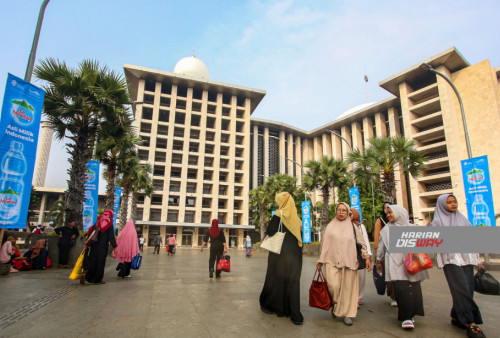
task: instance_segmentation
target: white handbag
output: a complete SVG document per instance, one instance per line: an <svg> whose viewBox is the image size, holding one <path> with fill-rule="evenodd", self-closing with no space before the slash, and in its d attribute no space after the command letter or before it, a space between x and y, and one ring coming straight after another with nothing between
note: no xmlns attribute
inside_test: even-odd
<svg viewBox="0 0 500 338"><path fill-rule="evenodd" d="M272 236L266 236L262 242L260 246L260 248L267 250L276 254L280 254L285 234L282 230L282 222L280 217L280 221L278 231ZM282 216L282 211L281 214Z"/></svg>

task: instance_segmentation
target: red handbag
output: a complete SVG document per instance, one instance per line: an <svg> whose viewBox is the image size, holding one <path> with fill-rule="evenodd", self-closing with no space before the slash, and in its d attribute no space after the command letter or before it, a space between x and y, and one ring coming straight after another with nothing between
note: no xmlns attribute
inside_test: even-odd
<svg viewBox="0 0 500 338"><path fill-rule="evenodd" d="M406 270L410 275L414 275L420 272L433 267L431 259L427 254L423 253L416 253L412 254L407 254L404 264Z"/></svg>
<svg viewBox="0 0 500 338"><path fill-rule="evenodd" d="M220 259L217 265L217 271L221 271L230 272L230 256L228 255L224 256Z"/></svg>
<svg viewBox="0 0 500 338"><path fill-rule="evenodd" d="M326 310L330 310L332 308L333 304L328 288L327 284L325 280L321 269L316 269L311 286L309 290L309 306L318 308Z"/></svg>

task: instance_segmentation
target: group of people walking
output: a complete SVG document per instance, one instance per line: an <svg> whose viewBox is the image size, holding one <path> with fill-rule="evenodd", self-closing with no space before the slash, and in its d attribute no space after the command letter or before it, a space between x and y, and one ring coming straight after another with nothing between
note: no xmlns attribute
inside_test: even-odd
<svg viewBox="0 0 500 338"><path fill-rule="evenodd" d="M362 224L357 210L344 203L339 203L336 208L335 216L323 231L320 255L316 267L323 270L333 304L330 310L333 319L340 318L348 326L352 325L360 305L362 305L367 271L371 271L372 256L376 256L376 268L378 273L384 274L387 285L387 293L391 300L391 306L398 306L398 318L403 329L415 329L415 316L424 316L424 308L421 283L430 277L426 270L413 275L407 272L404 264L405 254L392 252L389 248L389 228L393 226L410 226L408 213L403 206L384 203L381 217L377 221L375 229L375 251L372 255L366 230ZM266 236L273 236L281 223L285 234L280 255L269 251L267 272L260 298L261 310L266 313L289 317L294 324L302 324L304 319L300 309L300 283L302 264L302 241L300 229L302 223L298 215L293 198L289 193L284 192L276 195L277 211L271 219L266 232ZM482 324L481 313L473 298L474 290L473 282L474 266L484 269L478 254L451 254L437 254L437 266L443 269L453 300L453 306L451 310L451 324L466 330L468 337L486 337L477 324ZM434 218L430 226L472 226L466 217L457 210L458 203L456 197L450 193L438 197ZM363 259L366 266L363 270L358 268ZM360 247L360 258L357 247Z"/></svg>

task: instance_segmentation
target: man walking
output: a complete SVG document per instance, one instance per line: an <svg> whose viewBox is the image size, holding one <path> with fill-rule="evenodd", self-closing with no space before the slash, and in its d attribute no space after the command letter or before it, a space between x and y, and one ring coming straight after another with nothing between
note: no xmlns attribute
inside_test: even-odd
<svg viewBox="0 0 500 338"><path fill-rule="evenodd" d="M160 247L162 243L162 239L160 235L156 235L154 239L154 253L160 254L159 253Z"/></svg>
<svg viewBox="0 0 500 338"><path fill-rule="evenodd" d="M139 247L142 253L144 245L145 241L145 238L143 236L142 234L139 239Z"/></svg>

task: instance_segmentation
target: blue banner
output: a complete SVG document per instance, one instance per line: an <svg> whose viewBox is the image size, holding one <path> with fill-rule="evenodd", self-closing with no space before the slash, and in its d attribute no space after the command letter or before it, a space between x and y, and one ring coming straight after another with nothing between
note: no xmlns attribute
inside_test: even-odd
<svg viewBox="0 0 500 338"><path fill-rule="evenodd" d="M0 187L0 228L17 229L26 229L27 215L29 205L38 138L45 92L41 89L15 76L8 74L0 121L0 152L1 164Z"/></svg>
<svg viewBox="0 0 500 338"><path fill-rule="evenodd" d="M113 225L115 232L116 230L116 222L120 204L122 189L121 187L115 187L114 196L114 205L113 210L114 214L113 219Z"/></svg>
<svg viewBox="0 0 500 338"><path fill-rule="evenodd" d="M302 242L305 243L311 243L311 212L310 201L303 201L301 202L302 212Z"/></svg>
<svg viewBox="0 0 500 338"><path fill-rule="evenodd" d="M496 226L496 222L493 201L488 161L487 155L479 157L473 158L461 161L464 186L469 220L473 226Z"/></svg>
<svg viewBox="0 0 500 338"><path fill-rule="evenodd" d="M350 201L351 207L357 209L360 215L360 222L363 223L362 213L361 208L361 204L359 194L359 189L357 186L349 189Z"/></svg>
<svg viewBox="0 0 500 338"><path fill-rule="evenodd" d="M99 174L99 170L100 162L92 160L88 163L86 172L85 195L84 205L83 212L83 227L86 232L97 221L98 203L98 196Z"/></svg>

